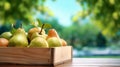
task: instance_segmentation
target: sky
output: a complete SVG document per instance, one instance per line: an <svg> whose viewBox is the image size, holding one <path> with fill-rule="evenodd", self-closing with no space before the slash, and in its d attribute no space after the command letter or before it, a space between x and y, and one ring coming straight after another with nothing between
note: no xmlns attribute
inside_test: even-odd
<svg viewBox="0 0 120 67"><path fill-rule="evenodd" d="M82 10L82 9L78 3L77 4L76 0L57 0L54 2L50 0L48 0L45 2L45 6L49 7L50 10L52 10L55 16L55 18L56 16L60 24L64 26L68 26L71 25L72 21L71 23L71 18L74 14L75 16L75 12L76 13L81 10Z"/></svg>

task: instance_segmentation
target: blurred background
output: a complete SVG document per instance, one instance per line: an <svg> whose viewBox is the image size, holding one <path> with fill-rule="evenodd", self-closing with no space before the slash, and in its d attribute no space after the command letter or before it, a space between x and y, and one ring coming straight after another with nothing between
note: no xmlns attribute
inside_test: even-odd
<svg viewBox="0 0 120 67"><path fill-rule="evenodd" d="M120 0L0 0L0 34L1 34L6 31L10 31L11 29L11 24L15 23L15 28L18 28L22 22L24 28L26 32L32 27L31 24L31 23L36 21L36 19L38 19L43 23L48 23L52 25L52 28L55 28L59 34L61 38L65 39L69 45L73 46L73 57L79 57L100 58L120 58Z"/></svg>

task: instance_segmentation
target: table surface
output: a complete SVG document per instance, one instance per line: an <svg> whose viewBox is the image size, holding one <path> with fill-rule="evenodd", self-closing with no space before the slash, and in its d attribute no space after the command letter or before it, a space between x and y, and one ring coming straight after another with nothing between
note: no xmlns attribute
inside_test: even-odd
<svg viewBox="0 0 120 67"><path fill-rule="evenodd" d="M47 66L33 65L27 65L13 64L0 64L0 67L120 67L120 58L73 58L72 61L67 62L59 65L53 66Z"/></svg>

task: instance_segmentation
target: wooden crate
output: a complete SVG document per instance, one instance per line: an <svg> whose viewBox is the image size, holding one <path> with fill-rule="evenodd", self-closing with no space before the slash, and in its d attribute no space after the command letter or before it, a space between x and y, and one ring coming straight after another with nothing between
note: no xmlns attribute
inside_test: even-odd
<svg viewBox="0 0 120 67"><path fill-rule="evenodd" d="M24 48L12 47L0 48L0 63L5 63L20 64L33 64L48 65L55 65L60 64L66 62L70 60L72 60L72 47L70 46L62 46L62 47L46 48Z"/></svg>

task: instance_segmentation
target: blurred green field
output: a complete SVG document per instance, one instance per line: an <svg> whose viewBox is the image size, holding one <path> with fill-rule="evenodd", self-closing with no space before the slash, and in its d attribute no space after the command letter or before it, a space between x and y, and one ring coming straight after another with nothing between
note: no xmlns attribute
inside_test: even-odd
<svg viewBox="0 0 120 67"><path fill-rule="evenodd" d="M83 56L81 57L74 57L77 58L120 58L120 56Z"/></svg>

